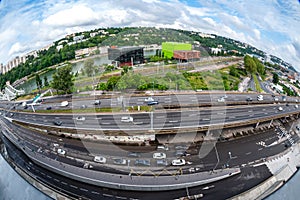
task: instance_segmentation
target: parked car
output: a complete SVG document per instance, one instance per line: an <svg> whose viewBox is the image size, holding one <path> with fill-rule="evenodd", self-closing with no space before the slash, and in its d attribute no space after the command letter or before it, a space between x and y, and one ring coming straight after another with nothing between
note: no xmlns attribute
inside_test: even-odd
<svg viewBox="0 0 300 200"><path fill-rule="evenodd" d="M141 156L140 153L134 152L129 152L128 155L128 157L135 157L136 158Z"/></svg>
<svg viewBox="0 0 300 200"><path fill-rule="evenodd" d="M166 158L166 154L161 152L157 152L153 154L153 158L156 159L165 159Z"/></svg>
<svg viewBox="0 0 300 200"><path fill-rule="evenodd" d="M94 159L95 162L102 163L102 164L106 163L106 158L102 156L95 156Z"/></svg>
<svg viewBox="0 0 300 200"><path fill-rule="evenodd" d="M158 145L157 148L157 150L167 150L165 151L169 150L168 146L162 145Z"/></svg>
<svg viewBox="0 0 300 200"><path fill-rule="evenodd" d="M138 166L150 166L150 161L149 160L141 159L136 159L135 161L135 165Z"/></svg>
<svg viewBox="0 0 300 200"><path fill-rule="evenodd" d="M121 122L127 122L125 123L133 122L133 117L129 116L125 116L121 117Z"/></svg>
<svg viewBox="0 0 300 200"><path fill-rule="evenodd" d="M59 148L57 151L57 153L61 155L65 155L66 151L62 149Z"/></svg>
<svg viewBox="0 0 300 200"><path fill-rule="evenodd" d="M186 161L183 159L174 159L176 160L172 160L172 165L175 166L181 166L186 164Z"/></svg>
<svg viewBox="0 0 300 200"><path fill-rule="evenodd" d="M160 159L156 161L156 164L159 166L167 166L168 164L167 160L163 159Z"/></svg>
<svg viewBox="0 0 300 200"><path fill-rule="evenodd" d="M57 126L61 126L62 125L62 121L58 120L54 121L53 124Z"/></svg>
<svg viewBox="0 0 300 200"><path fill-rule="evenodd" d="M125 159L121 158L115 158L114 160L113 158L113 163L119 165L126 165L127 161Z"/></svg>

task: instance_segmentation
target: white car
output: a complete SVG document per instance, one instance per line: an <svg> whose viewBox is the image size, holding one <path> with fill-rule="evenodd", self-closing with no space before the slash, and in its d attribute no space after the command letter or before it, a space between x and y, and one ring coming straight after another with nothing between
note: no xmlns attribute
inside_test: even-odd
<svg viewBox="0 0 300 200"><path fill-rule="evenodd" d="M129 116L123 116L125 117L121 117L121 122L127 122L125 123L133 122L133 117Z"/></svg>
<svg viewBox="0 0 300 200"><path fill-rule="evenodd" d="M85 117L81 116L79 116L75 118L77 119L75 120L80 121L85 121Z"/></svg>
<svg viewBox="0 0 300 200"><path fill-rule="evenodd" d="M64 107L68 106L69 105L68 101L63 101L62 103L61 101L61 106Z"/></svg>
<svg viewBox="0 0 300 200"><path fill-rule="evenodd" d="M151 97L149 97L145 99L145 102L151 102L155 100Z"/></svg>
<svg viewBox="0 0 300 200"><path fill-rule="evenodd" d="M217 101L220 102L225 102L225 101L224 97L219 98Z"/></svg>
<svg viewBox="0 0 300 200"><path fill-rule="evenodd" d="M158 153L154 153L153 156L154 159L165 159L166 158L166 154L165 153L157 152Z"/></svg>
<svg viewBox="0 0 300 200"><path fill-rule="evenodd" d="M61 155L65 155L66 151L62 149L58 149L57 152L57 153Z"/></svg>
<svg viewBox="0 0 300 200"><path fill-rule="evenodd" d="M106 158L102 156L95 156L94 159L95 162L102 163L102 164L106 163Z"/></svg>
<svg viewBox="0 0 300 200"><path fill-rule="evenodd" d="M186 164L186 161L183 159L176 159L172 161L172 165L175 166L181 166Z"/></svg>
<svg viewBox="0 0 300 200"><path fill-rule="evenodd" d="M258 95L257 98L258 101L263 101L263 95Z"/></svg>
<svg viewBox="0 0 300 200"><path fill-rule="evenodd" d="M279 112L280 111L283 111L283 108L282 107L278 107Z"/></svg>
<svg viewBox="0 0 300 200"><path fill-rule="evenodd" d="M296 103L295 108L298 108L298 105Z"/></svg>

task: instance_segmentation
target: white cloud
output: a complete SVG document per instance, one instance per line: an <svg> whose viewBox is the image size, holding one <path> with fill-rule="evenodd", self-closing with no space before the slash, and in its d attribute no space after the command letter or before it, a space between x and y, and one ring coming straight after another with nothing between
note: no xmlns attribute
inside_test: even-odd
<svg viewBox="0 0 300 200"><path fill-rule="evenodd" d="M72 8L68 9L62 10L50 16L43 20L43 23L50 26L59 26L66 27L77 26L84 25L82 26L88 25L95 24L95 21L97 21L97 14L90 8L84 5L74 5Z"/></svg>
<svg viewBox="0 0 300 200"><path fill-rule="evenodd" d="M298 29L300 18L300 8L298 3L287 2L277 3L274 1L264 1L256 0L250 1L242 0L234 2L230 0L217 1L213 0L201 1L202 6L196 7L188 5L188 0L183 3L178 0L165 1L161 0L138 0L132 1L112 0L43 0L24 3L22 0L17 4L12 1L5 0L5 5L7 8L5 15L5 7L1 6L3 10L0 14L0 62L6 62L14 56L23 51L37 49L45 46L67 34L103 27L126 26L145 26L166 27L213 33L245 42L263 50L283 58L296 66L299 62L299 33ZM274 37L273 33L286 36L279 41L278 37Z"/></svg>

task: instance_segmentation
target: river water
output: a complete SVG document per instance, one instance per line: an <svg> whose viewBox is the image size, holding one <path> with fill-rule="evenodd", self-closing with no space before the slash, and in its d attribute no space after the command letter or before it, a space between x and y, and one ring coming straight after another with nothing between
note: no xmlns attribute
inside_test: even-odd
<svg viewBox="0 0 300 200"><path fill-rule="evenodd" d="M11 168L0 154L0 200L49 200L51 199L36 189L28 183ZM300 181L300 173L298 172L290 181L276 192L267 198L266 200L297 200L300 195L299 185Z"/></svg>

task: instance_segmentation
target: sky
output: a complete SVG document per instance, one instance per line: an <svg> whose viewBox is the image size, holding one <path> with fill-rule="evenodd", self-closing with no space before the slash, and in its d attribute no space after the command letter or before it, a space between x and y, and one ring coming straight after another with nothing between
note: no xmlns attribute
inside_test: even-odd
<svg viewBox="0 0 300 200"><path fill-rule="evenodd" d="M0 63L6 64L10 60L19 55L23 55L28 52L34 50L38 50L71 33L105 27L135 27L139 26L148 27L160 27L173 28L215 34L227 37L247 43L265 52L276 56L293 65L300 72L300 0L195 0L19 0L15 1L9 0L0 0Z"/></svg>

